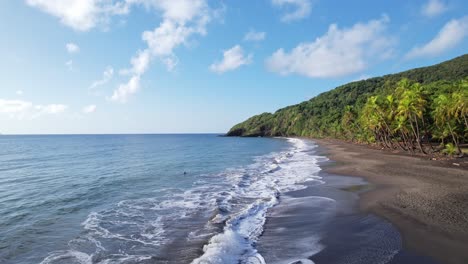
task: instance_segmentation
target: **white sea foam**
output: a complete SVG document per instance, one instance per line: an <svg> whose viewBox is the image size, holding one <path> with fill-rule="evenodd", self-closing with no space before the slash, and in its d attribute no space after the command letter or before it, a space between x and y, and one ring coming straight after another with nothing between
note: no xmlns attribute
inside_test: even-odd
<svg viewBox="0 0 468 264"><path fill-rule="evenodd" d="M320 168L318 164L324 157L314 156L312 150L316 147L312 142L299 139L287 139L292 146L285 151L257 157L254 163L246 167L229 169L217 175L202 175L192 188L184 191L172 189L160 197L121 201L115 207L98 212L91 213L83 223L85 234L71 243L73 250L53 253L46 258L44 263L65 263L64 259L73 259L77 263L89 263L95 255L108 256L92 263L136 263L138 259L145 260L149 258L136 249L143 247L159 249L172 242L173 238L170 234L176 228L181 230L184 219L189 222L194 218L207 217L206 224L187 232L187 241L211 238L203 248L204 254L192 262L195 263L247 263L252 264L265 262L263 258L256 250L255 243L262 233L268 210L277 204L282 193L305 188L304 183L311 181L322 182L318 174ZM96 249L83 252L77 250L84 248L88 249L92 246ZM123 252L115 252L115 248L124 248ZM219 233L219 225L224 226Z"/></svg>
<svg viewBox="0 0 468 264"><path fill-rule="evenodd" d="M318 157L311 156L308 152L315 147L300 139L288 139L293 147L288 151L259 158L254 166L260 167L260 173L256 175L244 174L235 178L238 182L238 188L234 188L232 196L253 199L257 201L235 214L231 215L224 228L223 232L211 238L208 244L203 247L204 254L192 262L193 264L242 263L252 264L257 263L265 263L264 259L256 250L255 243L263 231L267 211L278 203L278 198L282 192L296 190L306 187L302 184L308 181L322 179L317 174L320 170ZM303 263L314 263L305 259Z"/></svg>
<svg viewBox="0 0 468 264"><path fill-rule="evenodd" d="M92 259L91 256L85 253L77 251L72 250L69 250L65 251L60 251L54 252L44 259L40 264L59 263L80 264L85 264L92 263Z"/></svg>

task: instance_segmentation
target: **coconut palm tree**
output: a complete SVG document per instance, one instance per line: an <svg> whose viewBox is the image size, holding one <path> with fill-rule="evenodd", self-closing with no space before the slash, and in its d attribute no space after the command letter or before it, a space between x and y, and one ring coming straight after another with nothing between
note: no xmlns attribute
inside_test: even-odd
<svg viewBox="0 0 468 264"><path fill-rule="evenodd" d="M399 122L404 122L408 123L411 128L412 136L418 147L422 153L426 153L422 145L421 139L420 126L422 126L423 115L424 111L425 111L426 101L424 97L423 90L422 86L418 83L411 84L406 90L402 91L399 100L396 116ZM405 79L400 82L402 87L407 87L407 82Z"/></svg>
<svg viewBox="0 0 468 264"><path fill-rule="evenodd" d="M453 114L453 104L454 106L453 96L448 96L444 94L440 94L434 101L435 107L433 114L436 124L443 132L444 128L448 128L449 131L452 138L452 140L456 147L459 154L461 151L459 144L458 136L455 130L456 123L455 122L455 118Z"/></svg>
<svg viewBox="0 0 468 264"><path fill-rule="evenodd" d="M463 80L458 83L458 90L453 93L452 94L452 106L450 110L450 112L455 118L460 120L463 119L465 126L465 132L468 128L468 80Z"/></svg>

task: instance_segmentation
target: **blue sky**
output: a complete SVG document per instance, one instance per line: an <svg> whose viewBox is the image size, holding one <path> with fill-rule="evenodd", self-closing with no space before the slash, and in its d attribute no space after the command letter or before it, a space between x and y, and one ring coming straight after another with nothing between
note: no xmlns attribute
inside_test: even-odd
<svg viewBox="0 0 468 264"><path fill-rule="evenodd" d="M79 133L180 133L225 132L233 125L255 114L274 111L282 107L303 101L347 82L437 63L466 53L468 30L468 5L462 0L378 1L290 0L221 1L207 0L24 0L26 1L0 1L0 70L2 74L0 94L0 132L6 134Z"/></svg>

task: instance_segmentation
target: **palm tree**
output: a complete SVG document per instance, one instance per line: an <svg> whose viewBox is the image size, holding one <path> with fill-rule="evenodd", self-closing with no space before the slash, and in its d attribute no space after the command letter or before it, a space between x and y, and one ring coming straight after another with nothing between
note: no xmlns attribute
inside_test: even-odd
<svg viewBox="0 0 468 264"><path fill-rule="evenodd" d="M426 102L423 92L423 87L419 83L415 83L408 87L408 83L405 79L400 81L399 86L401 92L401 96L399 101L396 115L400 122L407 122L411 128L412 133L417 145L422 153L426 153L422 145L421 141L421 137L419 120L423 120L423 114L425 110ZM404 86L406 90L401 91Z"/></svg>
<svg viewBox="0 0 468 264"><path fill-rule="evenodd" d="M453 100L454 97L441 94L434 100L435 108L433 115L434 115L436 125L443 129L445 126L449 131L452 138L453 142L458 150L458 153L462 153L459 145L459 141L454 128L455 124L455 118L453 114L454 103Z"/></svg>
<svg viewBox="0 0 468 264"><path fill-rule="evenodd" d="M465 130L468 129L468 120L467 122L468 116L468 78L467 80L463 80L458 83L458 90L453 93L452 94L452 106L450 110L450 113L457 119L461 119L463 118L465 126Z"/></svg>
<svg viewBox="0 0 468 264"><path fill-rule="evenodd" d="M368 99L361 112L360 121L363 127L364 127L370 130L373 134L376 141L380 142L379 129L380 131L381 124L379 120L380 119L377 114L375 110L376 106L377 96L372 96L368 98Z"/></svg>
<svg viewBox="0 0 468 264"><path fill-rule="evenodd" d="M346 131L344 133L346 138L352 137L351 138L352 143L354 140L354 129L353 125L355 121L355 117L353 112L352 111L352 106L348 105L346 106L345 107L344 112L342 117L341 124L342 128Z"/></svg>

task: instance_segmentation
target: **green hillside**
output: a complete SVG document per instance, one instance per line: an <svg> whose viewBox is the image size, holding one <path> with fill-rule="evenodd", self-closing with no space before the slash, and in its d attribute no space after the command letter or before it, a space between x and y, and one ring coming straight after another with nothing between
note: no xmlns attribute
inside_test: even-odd
<svg viewBox="0 0 468 264"><path fill-rule="evenodd" d="M321 94L307 101L281 109L272 114L266 113L254 116L230 129L227 136L282 136L327 137L347 139L364 142L375 142L390 148L402 148L411 152L418 149L425 152L436 143L459 145L467 140L468 72L468 54L436 65L350 83Z"/></svg>

